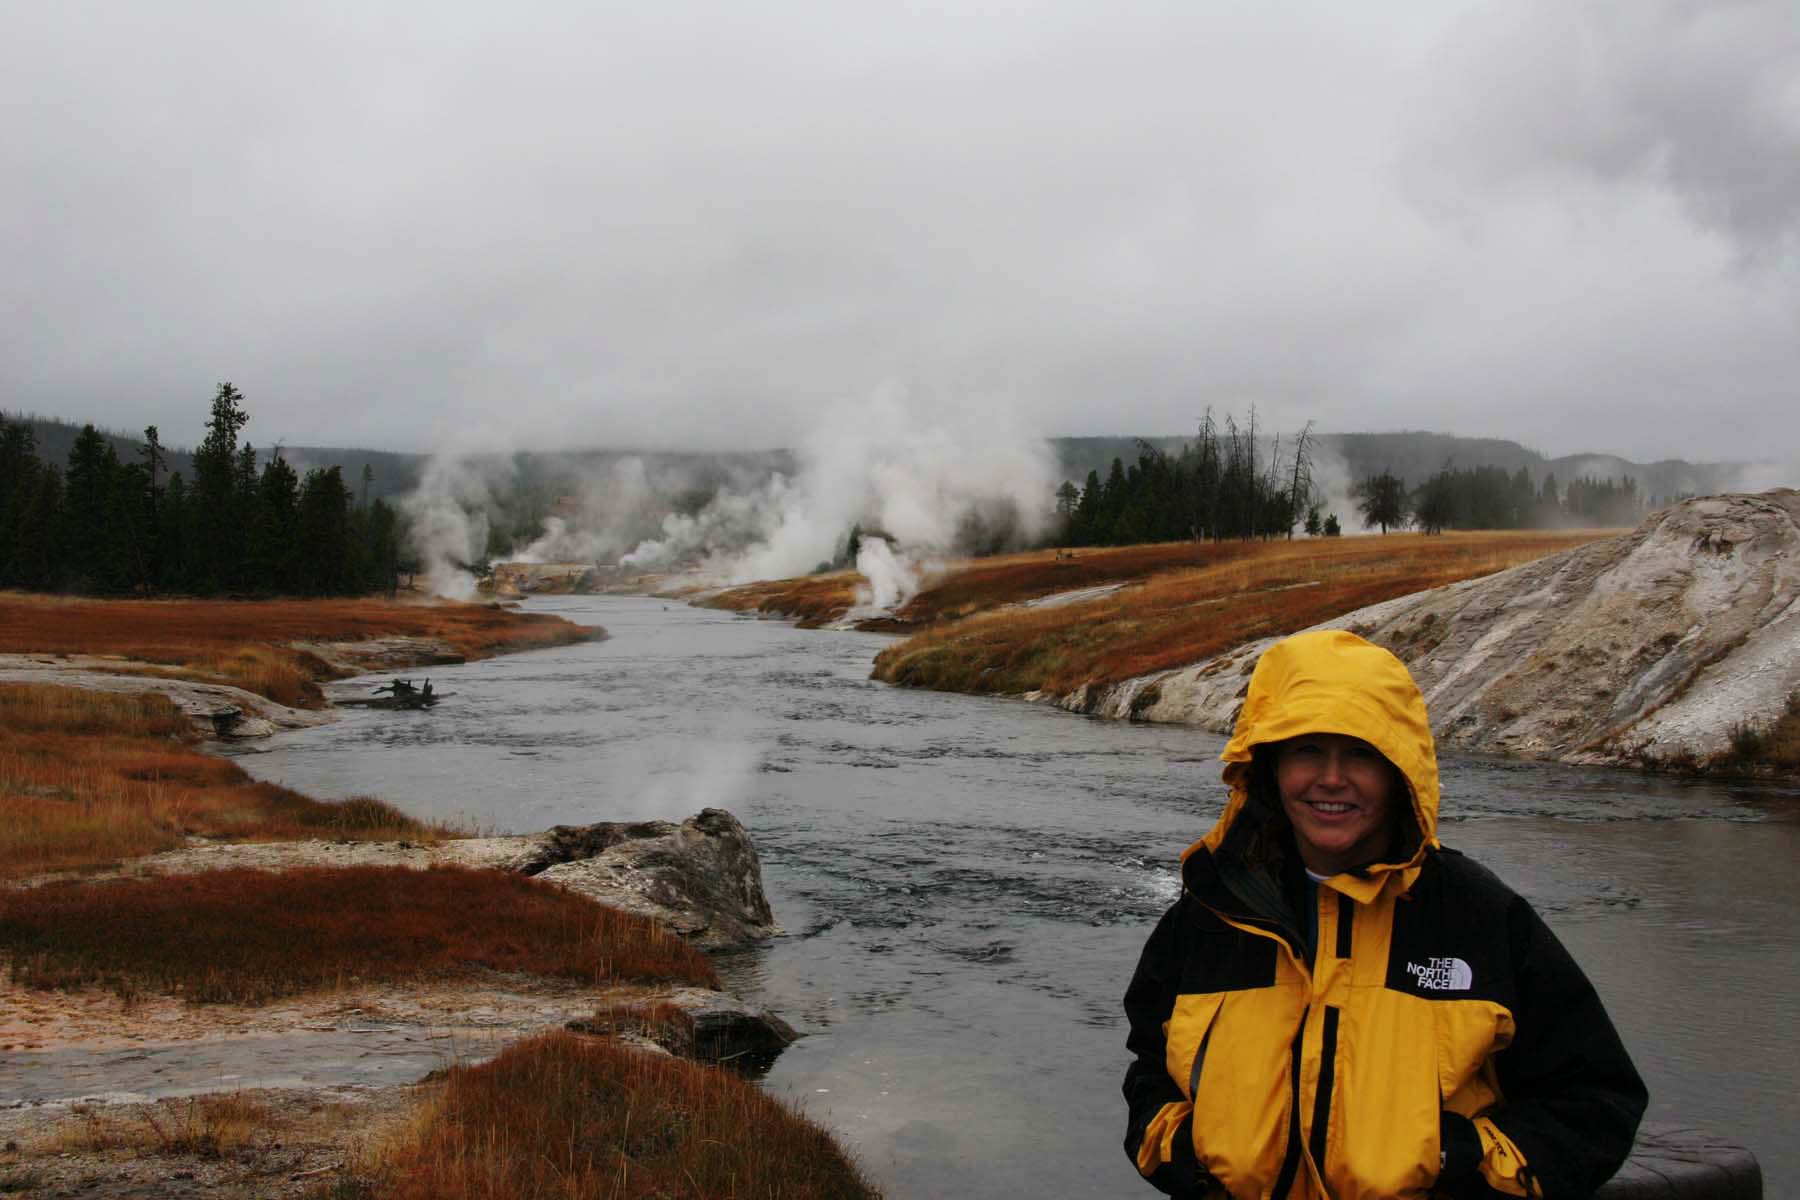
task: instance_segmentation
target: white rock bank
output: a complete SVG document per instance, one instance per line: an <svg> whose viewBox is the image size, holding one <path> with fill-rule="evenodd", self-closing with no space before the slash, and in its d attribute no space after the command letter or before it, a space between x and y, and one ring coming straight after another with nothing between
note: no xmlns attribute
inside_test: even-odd
<svg viewBox="0 0 1800 1200"><path fill-rule="evenodd" d="M1728 751L1734 729L1773 723L1800 687L1800 491L1782 489L1754 495L1727 495L1690 500L1652 514L1637 530L1499 573L1356 610L1317 627L1349 629L1393 651L1407 664L1427 698L1439 746L1572 762L1699 766ZM1094 694L1084 689L1054 701L1074 709L1228 732L1265 639L1180 669L1129 680Z"/></svg>

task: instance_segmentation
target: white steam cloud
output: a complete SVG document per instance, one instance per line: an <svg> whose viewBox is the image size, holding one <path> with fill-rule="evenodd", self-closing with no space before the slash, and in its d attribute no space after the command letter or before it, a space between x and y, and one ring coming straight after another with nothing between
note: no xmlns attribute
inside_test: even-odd
<svg viewBox="0 0 1800 1200"><path fill-rule="evenodd" d="M451 454L439 454L428 461L416 490L399 501L411 524L411 536L424 570L426 586L433 594L456 599L471 599L476 593L476 578L468 566L482 556L489 534L488 508L491 501L490 468Z"/></svg>
<svg viewBox="0 0 1800 1200"><path fill-rule="evenodd" d="M867 582L865 586L858 588L855 596L857 609L875 612L890 611L904 604L918 592L920 584L920 569L904 552L897 554L889 542L880 537L864 538L860 546L855 565Z"/></svg>
<svg viewBox="0 0 1800 1200"><path fill-rule="evenodd" d="M1024 435L1003 412L971 407L953 423L919 423L900 389L886 388L865 403L842 404L826 412L799 453L795 478L777 474L751 493L721 492L699 514L669 516L659 538L647 540L621 560L621 565L651 570L696 563L700 574L726 584L800 575L834 559L844 548L847 532L857 524L873 535L863 541L856 564L867 578L871 605L890 608L918 590L918 572L907 556L958 549L989 549L1042 536L1058 476L1052 454L1041 438Z"/></svg>
<svg viewBox="0 0 1800 1200"><path fill-rule="evenodd" d="M1019 427L1003 407L967 403L952 417L922 420L901 388L886 386L862 401L840 403L821 414L804 444L792 455L717 456L572 454L548 456L533 468L508 457L441 455L430 462L416 492L404 499L429 588L441 595L467 597L476 591L471 565L485 557L492 518L510 528L501 500L507 485L532 474L558 475L554 513L543 520L539 534L512 557L525 562L590 562L650 573L689 572L711 583L732 584L805 574L826 563L842 562L853 526L864 530L854 561L866 580L860 605L870 612L892 609L919 589L922 559L945 552L988 552L1036 542L1047 530L1058 472L1049 444Z"/></svg>

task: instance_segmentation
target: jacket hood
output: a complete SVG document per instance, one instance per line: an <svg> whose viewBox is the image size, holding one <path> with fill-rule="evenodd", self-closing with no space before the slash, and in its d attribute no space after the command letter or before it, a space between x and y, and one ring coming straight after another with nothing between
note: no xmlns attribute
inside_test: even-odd
<svg viewBox="0 0 1800 1200"><path fill-rule="evenodd" d="M1387 875L1399 874L1401 889L1410 888L1427 848L1437 848L1438 769L1425 701L1405 666L1393 654L1345 630L1300 633L1271 645L1257 661L1232 737L1221 755L1224 780L1231 790L1227 805L1214 830L1184 853L1184 860L1202 846L1216 852L1247 801L1253 748L1308 733L1335 733L1363 739L1383 754L1404 775L1421 841L1406 862L1374 865L1366 873L1338 875L1333 885L1363 901L1371 900Z"/></svg>

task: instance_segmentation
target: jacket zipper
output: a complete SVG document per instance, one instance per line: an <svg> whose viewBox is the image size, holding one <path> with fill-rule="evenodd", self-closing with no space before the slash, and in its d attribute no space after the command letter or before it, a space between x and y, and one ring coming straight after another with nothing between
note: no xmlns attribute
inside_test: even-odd
<svg viewBox="0 0 1800 1200"><path fill-rule="evenodd" d="M1200 1044L1191 1069L1188 1093L1190 1103L1197 1102L1198 1085L1214 1025L1209 1024Z"/></svg>
<svg viewBox="0 0 1800 1200"><path fill-rule="evenodd" d="M1336 1049L1340 1012L1339 1007L1327 1005L1324 1011L1320 1071L1316 1090L1309 1151L1321 1179L1325 1176L1326 1141L1331 1109L1332 1092L1334 1083Z"/></svg>
<svg viewBox="0 0 1800 1200"><path fill-rule="evenodd" d="M1286 1149L1272 1195L1273 1200L1282 1200L1289 1195L1298 1167L1302 1143L1300 1124L1300 1086L1303 1042L1307 1017L1310 1012L1310 1003L1302 1012L1298 1028L1292 1042L1290 1076L1291 1087L1290 1116Z"/></svg>
<svg viewBox="0 0 1800 1200"><path fill-rule="evenodd" d="M1341 1009L1328 1004L1324 1010L1320 1067L1308 1151L1322 1180L1325 1173L1325 1152L1335 1074L1336 1046ZM1291 1098L1287 1145L1272 1196L1278 1200L1289 1195L1298 1170L1302 1142L1299 1116L1304 1034L1311 1003L1303 1011L1292 1045L1290 1075ZM1355 902L1340 894L1337 898L1336 958L1349 958ZM1311 971L1302 971L1310 986ZM1323 954L1322 944L1315 948L1315 954Z"/></svg>

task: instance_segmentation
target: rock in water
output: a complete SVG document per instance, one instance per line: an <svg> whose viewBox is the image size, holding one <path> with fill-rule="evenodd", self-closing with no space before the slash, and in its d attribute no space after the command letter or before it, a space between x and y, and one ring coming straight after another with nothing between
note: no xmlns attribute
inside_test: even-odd
<svg viewBox="0 0 1800 1200"><path fill-rule="evenodd" d="M1725 495L1688 500L1652 514L1637 530L1485 577L1403 597L1353 612L1317 627L1349 629L1391 650L1409 666L1429 705L1440 746L1574 762L1702 766L1729 753L1733 730L1772 724L1800 688L1800 491L1781 489L1755 495ZM1272 638L1191 666L1118 684L1103 695L1063 698L1107 715L1192 724L1228 732L1255 661Z"/></svg>
<svg viewBox="0 0 1800 1200"><path fill-rule="evenodd" d="M709 808L677 825L669 821L603 822L585 826L558 826L529 840L526 849L506 862L507 869L543 878L606 903L651 917L708 950L743 946L779 932L762 886L759 857L744 827L726 810Z"/></svg>

